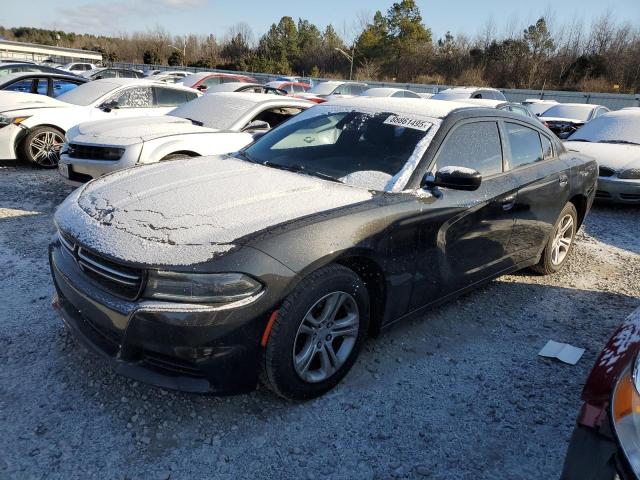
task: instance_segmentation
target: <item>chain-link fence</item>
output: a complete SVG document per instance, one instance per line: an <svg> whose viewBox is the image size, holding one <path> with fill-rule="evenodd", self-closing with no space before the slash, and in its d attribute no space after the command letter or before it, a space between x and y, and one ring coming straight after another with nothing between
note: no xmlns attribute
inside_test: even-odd
<svg viewBox="0 0 640 480"><path fill-rule="evenodd" d="M618 94L560 91L550 91L515 89L500 89L508 100L514 102L521 102L530 98L554 100L564 103L582 103L603 105L613 110L629 107L640 107L640 94ZM118 63L113 66L136 69L145 71L158 70L164 71L171 70L182 70L195 72L212 71L224 73L248 75L263 83L277 79L279 75L252 72L234 71L188 67L181 67L161 65L149 65L125 63ZM435 93L451 87L450 85L439 85L404 83L369 81L365 82L372 87L385 87L404 88L419 93ZM319 81L330 80L324 78L313 78L312 81Z"/></svg>

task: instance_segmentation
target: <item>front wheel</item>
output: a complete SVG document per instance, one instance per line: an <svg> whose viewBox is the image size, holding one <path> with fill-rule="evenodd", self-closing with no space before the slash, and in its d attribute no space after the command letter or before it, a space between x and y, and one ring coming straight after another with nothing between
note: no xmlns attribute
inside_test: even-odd
<svg viewBox="0 0 640 480"><path fill-rule="evenodd" d="M369 320L369 297L365 284L351 269L338 265L330 265L315 272L303 280L284 301L276 316L264 350L261 368L261 379L263 384L282 397L292 400L304 400L320 396L337 385L353 366L368 332Z"/></svg>
<svg viewBox="0 0 640 480"><path fill-rule="evenodd" d="M539 263L533 267L534 271L544 275L548 275L558 272L562 267L568 258L573 248L576 233L578 228L577 217L577 212L573 203L567 203L560 214L558 219L555 224L553 233L550 237L544 249Z"/></svg>
<svg viewBox="0 0 640 480"><path fill-rule="evenodd" d="M22 143L22 155L28 161L41 168L56 168L59 161L59 153L64 141L64 134L59 130L53 127L47 126L36 127L29 131Z"/></svg>

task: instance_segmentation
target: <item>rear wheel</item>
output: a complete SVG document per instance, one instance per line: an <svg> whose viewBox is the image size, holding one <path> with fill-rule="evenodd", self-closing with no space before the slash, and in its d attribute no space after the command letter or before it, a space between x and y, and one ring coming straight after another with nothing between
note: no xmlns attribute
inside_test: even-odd
<svg viewBox="0 0 640 480"><path fill-rule="evenodd" d="M160 161L165 161L180 160L185 159L192 158L192 156L185 154L177 153L173 153L175 154L170 154L162 158Z"/></svg>
<svg viewBox="0 0 640 480"><path fill-rule="evenodd" d="M546 275L553 274L560 270L568 258L573 248L575 236L577 229L577 212L575 206L571 203L567 203L563 209L554 227L553 233L550 237L546 246L543 252L539 263L533 267L533 270L541 274Z"/></svg>
<svg viewBox="0 0 640 480"><path fill-rule="evenodd" d="M261 379L264 385L282 397L292 400L301 400L313 398L323 394L337 385L353 366L368 332L369 318L369 296L365 285L353 271L340 265L331 265L315 272L303 280L284 301L273 324L263 355L261 370Z"/></svg>
<svg viewBox="0 0 640 480"><path fill-rule="evenodd" d="M56 168L59 160L59 153L64 141L64 133L54 127L46 126L36 127L29 131L22 143L22 153L24 158L30 162L41 168Z"/></svg>

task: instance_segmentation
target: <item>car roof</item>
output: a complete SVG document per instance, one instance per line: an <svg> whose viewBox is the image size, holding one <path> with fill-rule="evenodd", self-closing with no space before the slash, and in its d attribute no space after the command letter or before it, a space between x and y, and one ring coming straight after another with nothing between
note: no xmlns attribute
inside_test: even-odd
<svg viewBox="0 0 640 480"><path fill-rule="evenodd" d="M500 90L490 87L464 86L466 87L453 87L443 90L438 93L449 92L470 92L468 93L474 92L478 90L485 90L498 91Z"/></svg>
<svg viewBox="0 0 640 480"><path fill-rule="evenodd" d="M267 103L276 101L292 105L310 106L316 104L307 100L290 96L249 92L212 92L203 96L210 98L224 98L232 100L234 99L246 102L251 102L256 104Z"/></svg>
<svg viewBox="0 0 640 480"><path fill-rule="evenodd" d="M321 105L333 105L353 108L357 109L360 108L368 110L374 109L383 112L400 113L409 115L420 114L418 115L434 118L444 118L450 113L461 108L469 108L472 106L463 102L414 98L370 97L358 97L332 100Z"/></svg>
<svg viewBox="0 0 640 480"><path fill-rule="evenodd" d="M263 85L257 83L243 82L227 82L212 86L207 89L207 94L219 92L235 92L239 88L250 88L263 87Z"/></svg>
<svg viewBox="0 0 640 480"><path fill-rule="evenodd" d="M235 74L218 72L197 72L191 74L187 77L185 78L203 78L211 76L234 77L246 77L248 76L240 73Z"/></svg>
<svg viewBox="0 0 640 480"><path fill-rule="evenodd" d="M511 103L504 100L484 99L470 98L468 99L460 100L461 104L462 103L472 104L480 106L485 106L489 108L497 108L501 106Z"/></svg>
<svg viewBox="0 0 640 480"><path fill-rule="evenodd" d="M581 108L587 110L591 110L595 108L602 107L604 106L600 105L594 104L574 103L558 103L553 105L549 107L552 108L556 106L568 106Z"/></svg>
<svg viewBox="0 0 640 480"><path fill-rule="evenodd" d="M0 84L4 84L10 82L8 81L17 80L27 77L50 77L55 78L70 79L76 81L86 82L90 80L70 73L58 73L42 71L36 71L34 72L18 72L5 75L0 77Z"/></svg>
<svg viewBox="0 0 640 480"><path fill-rule="evenodd" d="M98 82L106 84L111 84L115 88L122 86L136 85L145 86L154 86L178 89L192 92L195 90L178 84L170 84L165 82L144 78L111 78L107 79L101 79L90 82L94 83Z"/></svg>
<svg viewBox="0 0 640 480"><path fill-rule="evenodd" d="M389 87L374 87L376 88L371 88L362 93L363 96L384 97L398 92L411 91L406 89ZM416 92L411 92L414 93Z"/></svg>

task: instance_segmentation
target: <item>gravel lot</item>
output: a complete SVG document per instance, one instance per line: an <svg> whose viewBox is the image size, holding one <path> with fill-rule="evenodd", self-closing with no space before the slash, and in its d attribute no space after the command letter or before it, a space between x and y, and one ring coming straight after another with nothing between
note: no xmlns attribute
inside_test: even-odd
<svg viewBox="0 0 640 480"><path fill-rule="evenodd" d="M87 479L306 478L557 479L577 410L582 383L610 333L640 302L640 235L638 209L595 206L587 220L568 266L558 276L540 277L524 273L504 277L416 321L401 324L378 339L369 341L356 367L338 388L323 398L304 404L288 404L262 389L249 395L222 398L169 392L118 377L75 345L50 305L52 289L47 262L47 245L53 233L52 214L56 205L71 191L54 172L0 167L0 446L0 479ZM551 338L588 349L577 366L539 358L536 353Z"/></svg>

